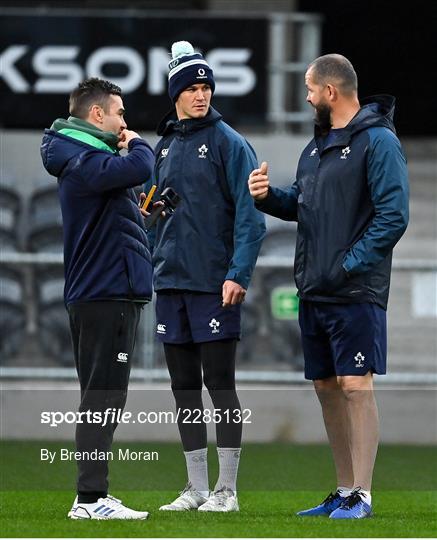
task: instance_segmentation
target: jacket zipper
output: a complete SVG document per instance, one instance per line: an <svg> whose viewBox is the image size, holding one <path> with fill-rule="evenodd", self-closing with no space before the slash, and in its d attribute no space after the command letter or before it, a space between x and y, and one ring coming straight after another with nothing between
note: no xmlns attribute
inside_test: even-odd
<svg viewBox="0 0 437 540"><path fill-rule="evenodd" d="M182 141L181 166L181 170L183 170L184 156L185 151L186 135L186 124L181 124ZM177 255L178 251L177 247L178 243L178 233L179 227L176 227L175 242L175 254ZM174 288L178 288L179 284L179 277L180 273L176 271L176 287ZM177 257L176 259L176 265L177 263Z"/></svg>
<svg viewBox="0 0 437 540"><path fill-rule="evenodd" d="M313 203L315 195L317 183L318 183L320 166L321 162L321 156L319 153L319 161L314 177L313 190L309 204L311 220L313 219L312 212ZM304 267L304 271L302 280L304 292L305 290L306 281L305 281L307 273L307 263L308 247L309 241L305 242L304 259L303 263Z"/></svg>

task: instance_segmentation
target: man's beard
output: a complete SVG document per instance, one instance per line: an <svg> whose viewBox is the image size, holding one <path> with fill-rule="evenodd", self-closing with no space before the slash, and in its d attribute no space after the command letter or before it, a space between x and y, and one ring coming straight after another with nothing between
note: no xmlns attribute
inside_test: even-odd
<svg viewBox="0 0 437 540"><path fill-rule="evenodd" d="M322 133L328 133L332 126L331 121L331 108L326 104L321 104L315 108L315 122L317 126L318 126Z"/></svg>

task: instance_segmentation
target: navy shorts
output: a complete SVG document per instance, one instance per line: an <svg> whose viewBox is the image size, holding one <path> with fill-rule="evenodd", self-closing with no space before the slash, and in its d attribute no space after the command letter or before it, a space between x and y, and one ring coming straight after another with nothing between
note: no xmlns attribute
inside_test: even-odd
<svg viewBox="0 0 437 540"><path fill-rule="evenodd" d="M222 307L222 294L180 291L158 291L156 302L156 336L160 342L179 344L192 342L197 343L228 339L239 339L240 335L241 305Z"/></svg>
<svg viewBox="0 0 437 540"><path fill-rule="evenodd" d="M380 374L386 374L387 333L386 328L386 311L374 303L348 304L339 304L305 301L300 300L299 309L299 320L305 364L305 378L311 380L323 379L335 376L355 375L363 376L369 372Z"/></svg>

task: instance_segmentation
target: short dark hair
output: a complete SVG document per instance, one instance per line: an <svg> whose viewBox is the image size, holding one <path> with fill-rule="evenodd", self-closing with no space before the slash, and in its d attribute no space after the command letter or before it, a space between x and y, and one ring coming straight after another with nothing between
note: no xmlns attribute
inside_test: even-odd
<svg viewBox="0 0 437 540"><path fill-rule="evenodd" d="M330 83L336 84L343 95L349 95L358 91L358 82L356 73L351 62L345 57L339 54L327 54L317 58L310 64L308 68L312 68L312 74L314 83L324 85Z"/></svg>
<svg viewBox="0 0 437 540"><path fill-rule="evenodd" d="M80 83L76 89L71 94L69 100L69 109L70 115L79 118L84 119L88 116L90 107L95 104L101 106L105 112L108 112L108 107L109 97L112 95L117 95L121 96L122 92L120 87L108 81L97 78L89 78Z"/></svg>

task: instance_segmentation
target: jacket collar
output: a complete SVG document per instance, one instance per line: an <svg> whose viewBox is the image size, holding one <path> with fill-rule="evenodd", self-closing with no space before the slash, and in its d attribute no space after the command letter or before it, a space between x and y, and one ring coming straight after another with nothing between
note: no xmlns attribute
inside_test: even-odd
<svg viewBox="0 0 437 540"><path fill-rule="evenodd" d="M206 116L198 119L190 119L178 120L176 113L176 109L172 108L164 117L160 122L157 129L157 134L161 136L168 135L173 131L185 133L199 130L207 126L214 124L222 118L222 115L212 107L210 106L209 110Z"/></svg>
<svg viewBox="0 0 437 540"><path fill-rule="evenodd" d="M117 135L111 132L101 130L92 124L84 120L70 116L67 120L60 118L56 119L52 124L51 129L58 132L64 131L64 134L66 134L65 130L69 130L90 135L96 139L103 142L106 145L110 147L111 151L118 152L118 142L119 140ZM91 142L86 140L82 142L90 143Z"/></svg>
<svg viewBox="0 0 437 540"><path fill-rule="evenodd" d="M364 98L360 101L361 106L358 112L351 120L348 125L343 128L340 135L330 144L323 148L323 150L337 146L347 146L350 142L352 136L360 131L373 127L385 127L396 133L393 121L395 102L395 97L388 95L377 95ZM322 134L320 129L316 124L314 131L316 143L321 140Z"/></svg>

